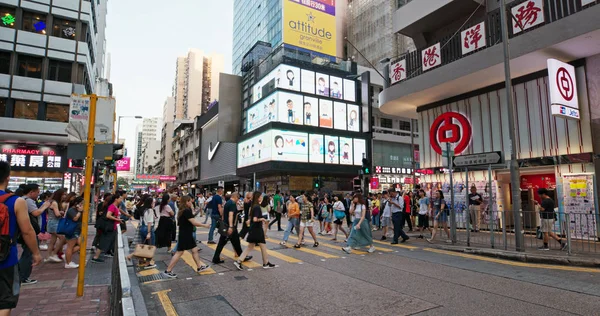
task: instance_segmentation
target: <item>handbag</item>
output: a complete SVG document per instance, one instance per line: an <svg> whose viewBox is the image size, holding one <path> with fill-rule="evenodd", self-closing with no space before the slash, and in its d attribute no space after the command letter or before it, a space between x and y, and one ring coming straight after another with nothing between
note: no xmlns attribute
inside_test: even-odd
<svg viewBox="0 0 600 316"><path fill-rule="evenodd" d="M327 210L327 206L325 205L323 205L321 209L321 218L325 219L329 217L329 211Z"/></svg>
<svg viewBox="0 0 600 316"><path fill-rule="evenodd" d="M76 222L66 216L67 212L64 217L61 218L58 223L57 230L57 234L62 235L68 236L72 236L74 234L77 224Z"/></svg>
<svg viewBox="0 0 600 316"><path fill-rule="evenodd" d="M151 259L155 256L156 246L143 244L137 244L135 249L132 255L136 257L141 258Z"/></svg>

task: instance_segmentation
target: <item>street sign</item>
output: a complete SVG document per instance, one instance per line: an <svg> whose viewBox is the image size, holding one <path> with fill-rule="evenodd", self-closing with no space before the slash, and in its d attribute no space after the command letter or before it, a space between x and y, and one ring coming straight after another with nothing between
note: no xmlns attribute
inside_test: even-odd
<svg viewBox="0 0 600 316"><path fill-rule="evenodd" d="M498 151L494 152L491 152L478 154L458 156L454 158L453 162L455 167L465 167L481 165L497 164L502 163L502 152Z"/></svg>
<svg viewBox="0 0 600 316"><path fill-rule="evenodd" d="M224 187L225 183L224 181L218 181L218 186L220 187Z"/></svg>

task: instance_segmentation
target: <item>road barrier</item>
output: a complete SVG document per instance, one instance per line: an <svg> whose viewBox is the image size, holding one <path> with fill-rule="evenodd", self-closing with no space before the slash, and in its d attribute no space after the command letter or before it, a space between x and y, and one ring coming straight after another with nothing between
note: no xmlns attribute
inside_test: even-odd
<svg viewBox="0 0 600 316"><path fill-rule="evenodd" d="M110 296L111 311L110 315L121 316L134 316L136 315L133 301L131 293L131 285L127 268L126 260L126 256L129 252L128 241L127 236L123 235L119 229L117 229L117 236L115 243L111 281Z"/></svg>

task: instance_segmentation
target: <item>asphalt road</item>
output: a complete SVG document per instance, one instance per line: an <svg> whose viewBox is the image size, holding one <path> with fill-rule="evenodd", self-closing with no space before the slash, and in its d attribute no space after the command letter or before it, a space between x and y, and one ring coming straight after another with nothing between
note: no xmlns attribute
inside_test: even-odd
<svg viewBox="0 0 600 316"><path fill-rule="evenodd" d="M164 248L156 253L157 269L139 273L140 286L150 315L383 315L600 315L600 270L596 269L528 264L453 253L434 249L421 241L410 240L406 245L393 246L388 243L376 243L378 250L370 255L365 251L348 255L340 250L344 243L331 241L329 236L319 237L321 246L313 249L311 237L307 237L307 247L298 250L291 248L296 239L289 238L288 248L278 245L284 233L271 230L267 244L271 254L270 261L279 265L277 269L263 270L260 252L255 250L253 263L248 264L245 271L237 271L228 255L234 255L231 246L225 248L230 250L222 255L226 262L198 275L190 253L174 269L178 279L159 279L170 259ZM209 264L214 251L204 243L200 245L202 261ZM198 231L198 240L207 241L206 228Z"/></svg>

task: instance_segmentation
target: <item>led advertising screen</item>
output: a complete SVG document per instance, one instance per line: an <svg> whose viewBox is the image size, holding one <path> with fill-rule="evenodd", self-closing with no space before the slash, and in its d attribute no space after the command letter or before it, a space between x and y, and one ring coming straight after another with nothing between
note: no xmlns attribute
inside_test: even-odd
<svg viewBox="0 0 600 316"><path fill-rule="evenodd" d="M317 95L329 97L330 96L329 81L329 76L324 74L318 73L316 73L316 93Z"/></svg>
<svg viewBox="0 0 600 316"><path fill-rule="evenodd" d="M340 164L348 165L352 165L353 163L353 139L351 138L340 137L339 140L340 152L339 157L340 155Z"/></svg>
<svg viewBox="0 0 600 316"><path fill-rule="evenodd" d="M319 102L319 126L321 127L332 128L333 126L333 103L332 101L320 99Z"/></svg>
<svg viewBox="0 0 600 316"><path fill-rule="evenodd" d="M362 161L363 155L366 151L366 141L363 139L354 139L354 165L358 165L358 166L362 165Z"/></svg>
<svg viewBox="0 0 600 316"><path fill-rule="evenodd" d="M339 164L339 141L338 137L332 136L325 136L325 140L324 145L326 146L325 149L325 163L328 164Z"/></svg>
<svg viewBox="0 0 600 316"><path fill-rule="evenodd" d="M296 91L300 91L300 70L299 68L283 64L276 68L276 87Z"/></svg>
<svg viewBox="0 0 600 316"><path fill-rule="evenodd" d="M351 102L355 102L356 100L356 82L352 80L345 79L343 80L344 88L344 100Z"/></svg>
<svg viewBox="0 0 600 316"><path fill-rule="evenodd" d="M257 104L248 109L247 114L247 132L254 130L272 121L276 121L278 114L278 95L275 93L262 100Z"/></svg>
<svg viewBox="0 0 600 316"><path fill-rule="evenodd" d="M315 73L312 71L302 69L301 72L301 91L306 93L315 94Z"/></svg>
<svg viewBox="0 0 600 316"><path fill-rule="evenodd" d="M347 122L348 130L351 131L359 132L360 130L359 110L359 106L350 104L348 104L347 107Z"/></svg>
<svg viewBox="0 0 600 316"><path fill-rule="evenodd" d="M343 93L342 95L343 85L343 81L341 78L332 76L330 78L330 97L338 99L343 99Z"/></svg>
<svg viewBox="0 0 600 316"><path fill-rule="evenodd" d="M313 126L319 126L319 122L318 107L319 101L317 98L307 97L305 95L304 100L304 105L303 103L304 111L304 125Z"/></svg>
<svg viewBox="0 0 600 316"><path fill-rule="evenodd" d="M291 93L283 92L279 92L279 111L279 117L278 121L292 124L303 125L304 120L303 115L303 97L300 95Z"/></svg>
<svg viewBox="0 0 600 316"><path fill-rule="evenodd" d="M308 133L295 132L282 130L272 130L272 159L276 161L304 162L308 162Z"/></svg>
<svg viewBox="0 0 600 316"><path fill-rule="evenodd" d="M324 163L324 158L325 150L323 142L323 137L325 136L318 134L310 134L309 140L310 144L309 161L312 163Z"/></svg>
<svg viewBox="0 0 600 316"><path fill-rule="evenodd" d="M337 129L342 130L346 130L347 128L346 121L347 117L346 108L346 103L336 102L334 104L334 128Z"/></svg>
<svg viewBox="0 0 600 316"><path fill-rule="evenodd" d="M243 141L238 144L238 167L243 167L264 162L271 160L271 130L261 134L253 137L247 140Z"/></svg>

